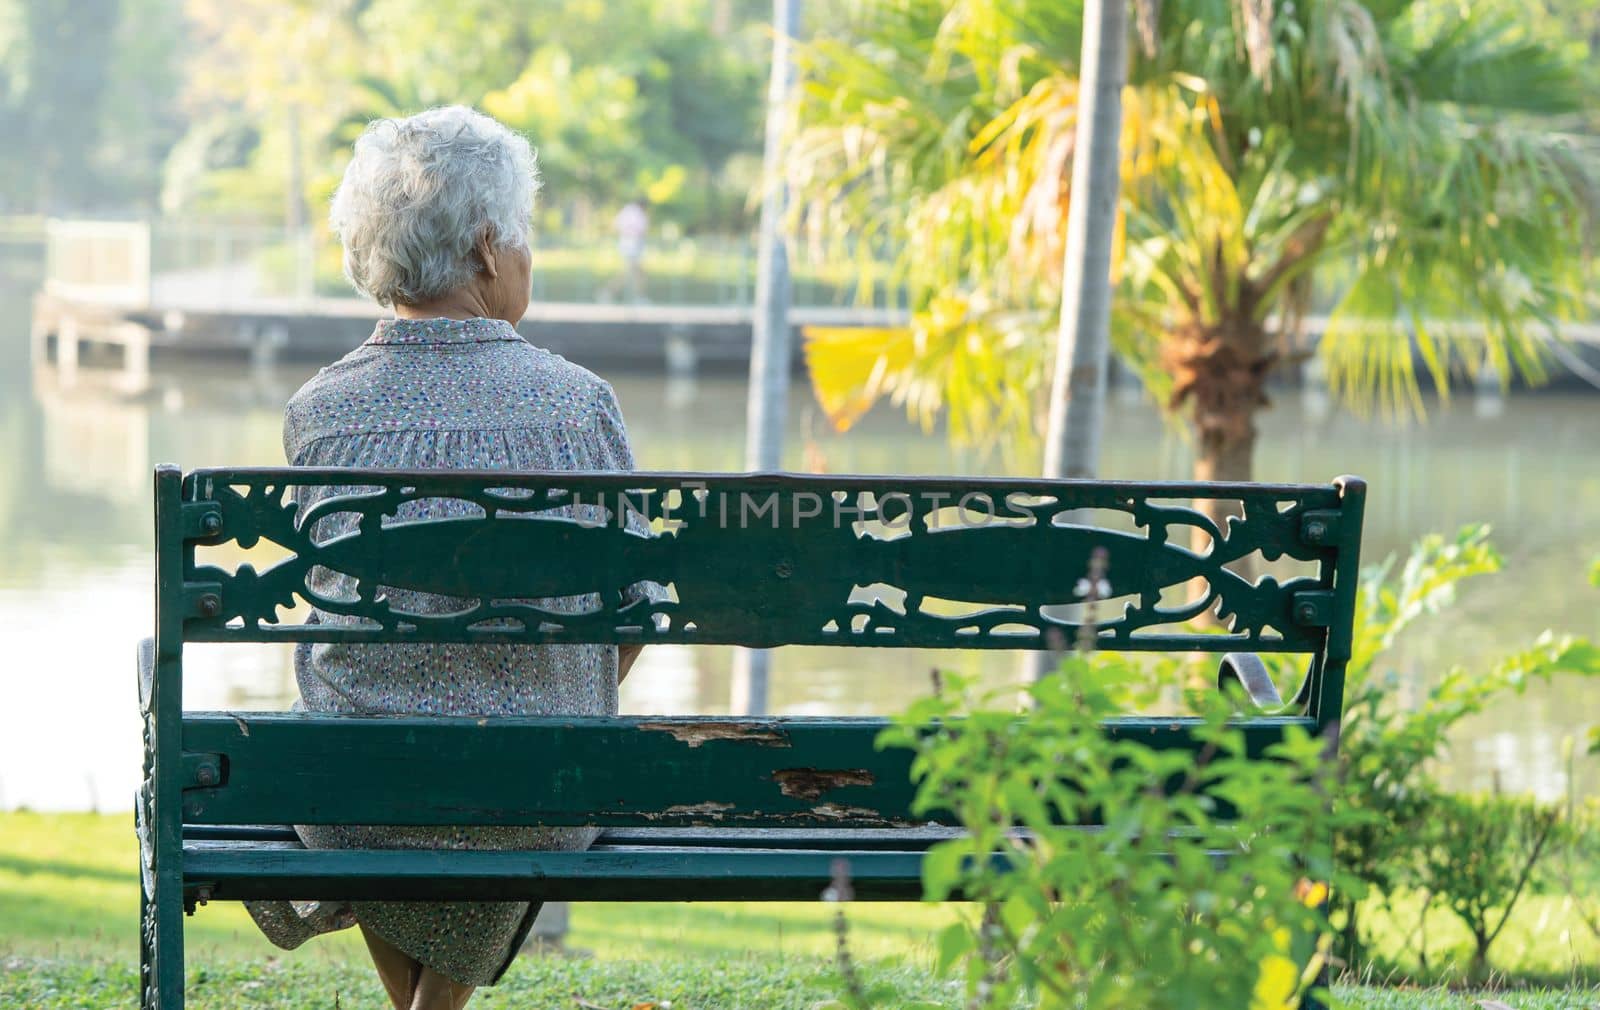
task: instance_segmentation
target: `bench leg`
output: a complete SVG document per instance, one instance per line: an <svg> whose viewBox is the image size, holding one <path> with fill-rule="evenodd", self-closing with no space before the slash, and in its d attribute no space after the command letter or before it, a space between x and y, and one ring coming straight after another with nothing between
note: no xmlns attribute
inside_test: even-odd
<svg viewBox="0 0 1600 1010"><path fill-rule="evenodd" d="M156 565L157 616L154 639L140 643L137 650L140 710L144 717L144 780L138 812L144 817L141 827L141 1010L182 1010L184 999L184 887L182 845L182 725L184 566L183 558L182 477L176 467L161 466L155 475Z"/></svg>
<svg viewBox="0 0 1600 1010"><path fill-rule="evenodd" d="M182 1010L184 998L183 908L181 894L174 888L158 885L156 896L147 895L141 883L140 906L140 968L141 1010Z"/></svg>
<svg viewBox="0 0 1600 1010"><path fill-rule="evenodd" d="M150 990L153 980L154 959L151 933L152 925L149 900L141 881L139 899L139 965L137 979L139 995L139 1005L142 1010L152 1010L154 1003Z"/></svg>
<svg viewBox="0 0 1600 1010"><path fill-rule="evenodd" d="M155 1010L161 1004L156 993L156 974L154 906L141 881L139 906L140 924L140 938L139 985L141 1010Z"/></svg>

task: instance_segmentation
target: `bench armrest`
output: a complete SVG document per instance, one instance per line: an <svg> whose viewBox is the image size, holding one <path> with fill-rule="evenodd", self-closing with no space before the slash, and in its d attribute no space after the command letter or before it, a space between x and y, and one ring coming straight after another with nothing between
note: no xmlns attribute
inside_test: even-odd
<svg viewBox="0 0 1600 1010"><path fill-rule="evenodd" d="M1259 709L1272 709L1281 708L1283 703L1264 662L1258 654L1234 652L1223 655L1218 669L1217 682L1219 690L1226 691L1231 684L1241 688L1252 704Z"/></svg>

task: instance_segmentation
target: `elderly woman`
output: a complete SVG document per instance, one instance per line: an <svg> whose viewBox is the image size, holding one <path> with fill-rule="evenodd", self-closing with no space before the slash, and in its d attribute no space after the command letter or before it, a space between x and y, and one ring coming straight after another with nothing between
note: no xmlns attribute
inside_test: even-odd
<svg viewBox="0 0 1600 1010"><path fill-rule="evenodd" d="M346 274L358 290L394 311L361 346L310 380L287 405L285 451L293 465L336 467L625 470L633 467L629 444L611 386L584 369L525 341L513 328L530 303L529 229L537 183L534 156L526 141L480 113L454 106L372 124L361 137L332 205L331 221L343 244ZM366 646L335 643L300 647L295 662L301 710L342 713L499 715L616 714L618 686L638 647L466 645ZM251 904L251 913L271 941L290 949L317 933L358 925L396 1010L460 1010L476 986L496 983L524 940L539 905L522 902L391 902L272 902ZM308 825L296 828L308 847L419 848L585 848L595 837L592 829L335 827ZM401 520L472 511L465 502L411 502ZM459 601L387 590L404 609L458 610ZM322 572L314 588L335 597L353 594L355 584L340 573ZM341 533L337 516L318 522L318 539ZM302 506L339 489L302 489ZM319 612L312 619L332 623L347 618Z"/></svg>

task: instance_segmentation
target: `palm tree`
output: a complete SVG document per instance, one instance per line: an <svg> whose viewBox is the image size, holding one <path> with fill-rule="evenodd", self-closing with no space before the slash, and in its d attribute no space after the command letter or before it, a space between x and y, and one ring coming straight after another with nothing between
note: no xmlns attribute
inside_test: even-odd
<svg viewBox="0 0 1600 1010"><path fill-rule="evenodd" d="M1121 95L1126 83L1128 0L1084 0L1084 22L1071 191L1079 195L1067 213L1060 321L1047 424L1043 472L1044 477L1093 477L1097 475L1107 379L1111 301L1110 260L1119 207Z"/></svg>
<svg viewBox="0 0 1600 1010"><path fill-rule="evenodd" d="M1113 339L1159 399L1184 416L1194 437L1197 479L1248 480L1267 372L1304 354L1297 328L1316 282L1333 307L1319 346L1336 393L1357 410L1420 411L1418 357L1441 391L1455 374L1487 368L1541 378L1543 342L1559 320L1585 311L1586 236L1600 212L1600 158L1571 127L1596 96L1577 50L1527 24L1510 0L1169 0L1139 5L1123 103L1121 215L1113 265L1119 284ZM1058 290L1076 113L1082 6L1009 0L870 0L849 20L804 49L802 101L787 173L797 195L796 222L818 256L864 255L893 246L913 309L907 326L873 331L813 330L805 347L820 404L841 427L886 395L926 424L945 412L956 440L995 441L1013 452L1036 430ZM1434 326L1436 319L1468 320L1472 327Z"/></svg>

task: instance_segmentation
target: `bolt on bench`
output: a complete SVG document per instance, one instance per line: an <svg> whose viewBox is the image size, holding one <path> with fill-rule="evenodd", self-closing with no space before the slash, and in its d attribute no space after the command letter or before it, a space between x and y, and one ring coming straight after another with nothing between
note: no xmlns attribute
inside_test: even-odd
<svg viewBox="0 0 1600 1010"><path fill-rule="evenodd" d="M1212 484L768 474L425 472L296 468L181 471L166 465L155 471L156 630L140 652L139 698L145 726L144 778L135 805L142 867L141 997L146 1010L183 1006L183 915L204 901L249 899L816 900L828 883L833 859L847 857L856 899L913 900L920 897L922 852L958 831L951 821L912 815L911 753L874 747L885 720L861 718L594 717L462 718L183 711L184 644L289 642L676 643L971 649L1054 649L1074 640L1084 613L1082 576L1098 548L1107 566L1094 634L1097 648L1116 651L1205 652L1223 655L1218 681L1237 681L1256 708L1239 718L1252 754L1261 755L1293 724L1315 733L1337 728L1350 645L1365 483L1349 476L1328 485ZM606 830L587 852L305 850L287 824L596 825ZM1188 747L1191 720L1128 716L1105 730ZM1307 662L1303 684L1284 706L1257 653L1299 653ZM457 613L419 615L392 607L383 586L461 599ZM444 498L475 504L468 516L394 523L403 503ZM357 578L356 599L322 599L306 583L318 565ZM1245 579L1225 566L1253 557L1295 568L1293 576ZM1223 530L1191 507L1193 498L1236 501L1241 511ZM542 608L532 601L588 594L600 603L577 613ZM289 495L296 486L340 489L300 514ZM259 571L238 555L268 543L277 560ZM338 514L352 533L314 538L318 521ZM1227 627L1208 635L1184 623L1212 610ZM305 602L350 623L306 623ZM623 591L643 581L666 588L651 599ZM632 511L652 520L651 536L624 521ZM1186 547L1195 528L1212 541L1203 553Z"/></svg>

